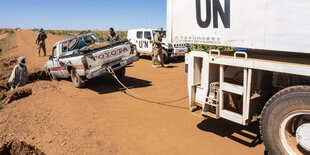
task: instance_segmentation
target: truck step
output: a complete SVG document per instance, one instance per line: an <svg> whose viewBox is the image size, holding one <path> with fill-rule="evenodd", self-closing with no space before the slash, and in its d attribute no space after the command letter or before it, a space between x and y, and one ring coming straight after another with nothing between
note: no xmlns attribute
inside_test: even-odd
<svg viewBox="0 0 310 155"><path fill-rule="evenodd" d="M240 95L243 95L244 94L243 89L244 91L243 86L238 85L225 82L224 81L221 85L221 89L224 91Z"/></svg>
<svg viewBox="0 0 310 155"><path fill-rule="evenodd" d="M220 117L218 115L208 111L204 112L202 112L202 115L210 117L215 119L219 119Z"/></svg>

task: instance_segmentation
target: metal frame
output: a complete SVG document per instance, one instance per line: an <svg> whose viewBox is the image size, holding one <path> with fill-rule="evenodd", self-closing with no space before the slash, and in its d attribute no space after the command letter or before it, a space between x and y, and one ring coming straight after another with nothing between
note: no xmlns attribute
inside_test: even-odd
<svg viewBox="0 0 310 155"><path fill-rule="evenodd" d="M209 81L210 64L215 64L219 65L219 79L220 87L218 109L219 107L219 117L221 117L243 125L247 125L249 117L251 89L252 69L261 70L275 72L279 72L283 73L310 76L310 65L305 65L290 63L285 63L277 61L270 61L255 59L248 58L247 53L243 52L239 52L234 53L234 56L221 56L220 51L216 50L210 50L209 53L203 52L197 52L197 51L187 54L186 59L186 63L188 66L188 79L189 101L191 107L198 105L200 105L204 108L207 101L208 101ZM242 114L235 113L224 109L224 91L232 93L243 96L243 105ZM224 79L224 66L231 66L241 68L243 68L243 85L241 86L225 82ZM199 75L194 75L195 71L195 58L201 58L202 62ZM200 76L200 84L194 83L195 76ZM245 58L237 58L237 54L243 54ZM218 54L211 54L215 52Z"/></svg>

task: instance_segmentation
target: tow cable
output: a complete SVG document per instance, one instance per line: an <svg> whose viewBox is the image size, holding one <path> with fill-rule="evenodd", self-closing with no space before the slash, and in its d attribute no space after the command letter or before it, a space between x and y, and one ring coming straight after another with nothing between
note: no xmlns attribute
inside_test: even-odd
<svg viewBox="0 0 310 155"><path fill-rule="evenodd" d="M168 103L173 103L179 101L180 101L187 98L188 96L183 97L179 99L171 101L163 102L154 101L146 98L142 96L137 94L124 85L118 78L115 74L114 70L110 67L106 68L106 69L115 79L125 90L129 91L132 95L131 95L127 93L124 90L124 94L125 92L126 94L135 98L138 99L148 102L161 105L166 106L177 108L184 109L190 109L188 108L183 107L167 104Z"/></svg>

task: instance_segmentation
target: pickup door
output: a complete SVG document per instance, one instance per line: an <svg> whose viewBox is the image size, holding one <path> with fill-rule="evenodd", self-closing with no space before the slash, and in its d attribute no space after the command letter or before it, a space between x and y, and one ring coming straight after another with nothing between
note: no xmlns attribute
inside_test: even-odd
<svg viewBox="0 0 310 155"><path fill-rule="evenodd" d="M85 55L87 63L90 69L89 70L90 73L98 70L102 68L103 67L109 67L105 65L107 65L112 62L115 61L119 60L120 61L126 57L130 55L131 48L129 43L125 43L127 44L117 45L116 46L106 49L100 49L97 51Z"/></svg>
<svg viewBox="0 0 310 155"><path fill-rule="evenodd" d="M63 78L67 78L67 75L66 77L64 73L63 75L62 68L59 63L58 52L57 53L57 55L58 56L54 57L55 51L57 51L57 47L58 48L59 48L58 46L54 46L52 50L53 59L52 59L49 61L48 61L46 65L49 66L50 73L56 76L57 77Z"/></svg>

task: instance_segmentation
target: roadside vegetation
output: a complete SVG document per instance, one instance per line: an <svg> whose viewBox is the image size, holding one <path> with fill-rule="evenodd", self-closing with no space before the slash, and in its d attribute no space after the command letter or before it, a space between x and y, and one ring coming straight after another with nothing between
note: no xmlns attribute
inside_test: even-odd
<svg viewBox="0 0 310 155"><path fill-rule="evenodd" d="M0 101L0 110L3 109L3 103L4 102Z"/></svg>
<svg viewBox="0 0 310 155"><path fill-rule="evenodd" d="M12 51L12 50L17 48L16 44L14 42L15 32L20 29L18 28L14 29L0 29L0 35L3 34L7 34L6 38L0 39L0 56L2 56L4 52Z"/></svg>
<svg viewBox="0 0 310 155"><path fill-rule="evenodd" d="M20 28L13 29L9 29L5 28L6 29L0 29L0 35L3 34L8 33L9 34L13 34L18 30L20 30Z"/></svg>
<svg viewBox="0 0 310 155"><path fill-rule="evenodd" d="M86 33L91 32L95 33L98 37L101 43L107 40L107 37L109 33L109 31L98 31L84 30L80 31L74 30L46 30L44 31L48 34L64 36L69 37L75 36L77 35ZM121 41L127 38L127 31L115 31L119 36ZM32 29L32 31L39 31L39 30L35 28L36 29Z"/></svg>
<svg viewBox="0 0 310 155"><path fill-rule="evenodd" d="M216 49L222 51L220 52L230 51L234 51L237 49L233 47L223 46L208 45L192 44L190 46L190 50L193 51L203 51L208 52L212 49Z"/></svg>
<svg viewBox="0 0 310 155"><path fill-rule="evenodd" d="M107 36L109 35L109 31L98 31L84 30L80 31L74 30L46 30L44 31L48 34L64 36L69 37L75 36L77 35L86 33L91 32L95 33L98 37L101 43L107 40ZM208 52L211 49L217 49L221 51L233 51L236 49L232 47L229 47L209 45L191 44L190 49L192 51L204 51ZM123 40L127 38L127 31L116 31L120 38L120 40ZM34 31L38 31L40 30L35 28L31 30Z"/></svg>

